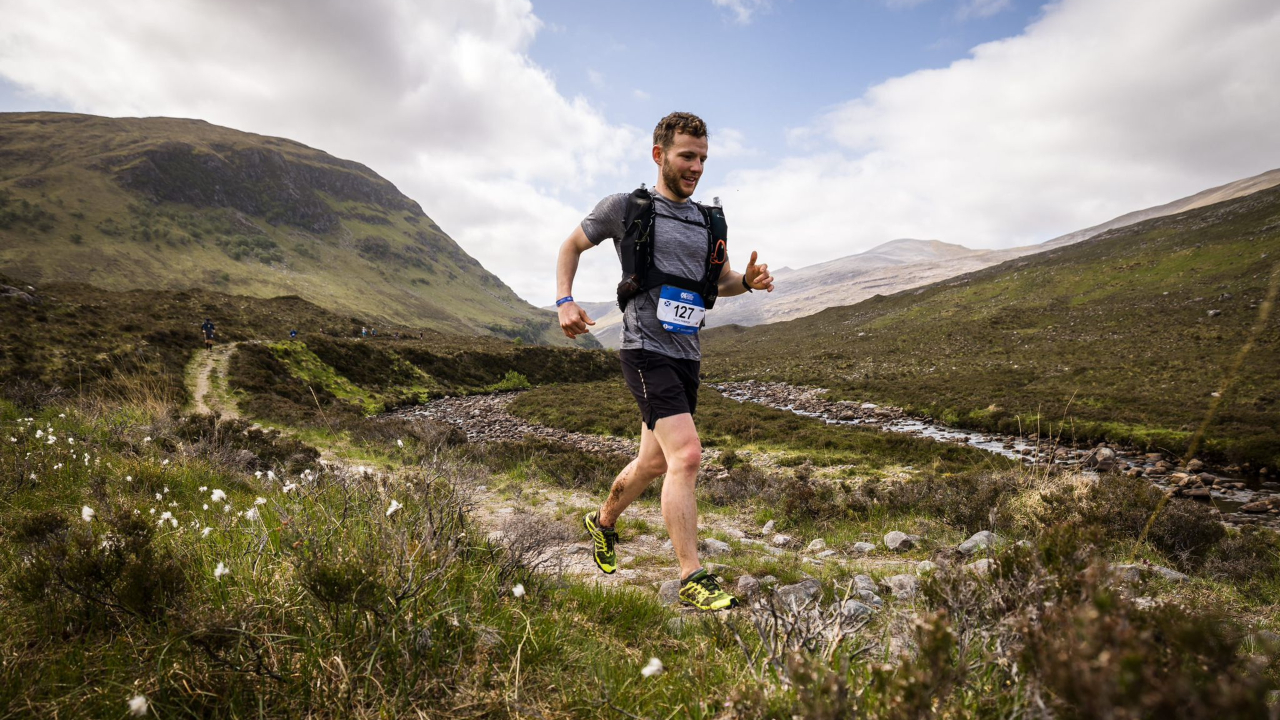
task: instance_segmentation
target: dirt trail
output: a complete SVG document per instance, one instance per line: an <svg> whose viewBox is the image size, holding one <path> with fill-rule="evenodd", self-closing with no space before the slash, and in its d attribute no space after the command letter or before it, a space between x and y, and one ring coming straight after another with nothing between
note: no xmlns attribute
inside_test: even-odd
<svg viewBox="0 0 1280 720"><path fill-rule="evenodd" d="M239 413L234 402L229 396L226 389L226 379L230 356L237 343L217 345L212 350L198 351L188 368L187 375L192 397L191 412L196 413L207 413L218 412L225 418L240 418Z"/></svg>

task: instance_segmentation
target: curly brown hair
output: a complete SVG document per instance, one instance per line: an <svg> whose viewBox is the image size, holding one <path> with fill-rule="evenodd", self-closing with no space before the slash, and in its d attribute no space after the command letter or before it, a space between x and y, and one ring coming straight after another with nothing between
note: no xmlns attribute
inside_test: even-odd
<svg viewBox="0 0 1280 720"><path fill-rule="evenodd" d="M709 138L709 132L704 121L697 116L686 112L673 112L661 119L653 131L653 144L661 147L664 152L673 144L676 133L682 133L697 138Z"/></svg>

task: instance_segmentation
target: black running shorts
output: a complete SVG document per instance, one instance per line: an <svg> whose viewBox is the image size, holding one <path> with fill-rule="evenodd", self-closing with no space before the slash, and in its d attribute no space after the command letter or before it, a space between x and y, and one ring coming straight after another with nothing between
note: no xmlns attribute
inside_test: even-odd
<svg viewBox="0 0 1280 720"><path fill-rule="evenodd" d="M637 400L645 425L652 431L660 418L696 412L698 394L700 361L674 358L656 352L640 349L622 349L620 353L623 374L629 389Z"/></svg>

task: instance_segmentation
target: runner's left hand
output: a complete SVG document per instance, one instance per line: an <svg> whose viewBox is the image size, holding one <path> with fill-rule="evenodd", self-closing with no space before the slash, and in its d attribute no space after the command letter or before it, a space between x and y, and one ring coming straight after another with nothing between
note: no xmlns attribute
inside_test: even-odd
<svg viewBox="0 0 1280 720"><path fill-rule="evenodd" d="M768 273L768 264L756 265L757 255L757 251L752 251L749 261L744 272L744 277L747 284L753 289L759 290L763 289L769 292L773 292L773 277Z"/></svg>

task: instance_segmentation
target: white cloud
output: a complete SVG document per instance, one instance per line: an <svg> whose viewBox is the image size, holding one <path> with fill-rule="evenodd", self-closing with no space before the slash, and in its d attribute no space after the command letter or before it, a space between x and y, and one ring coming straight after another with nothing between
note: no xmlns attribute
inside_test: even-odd
<svg viewBox="0 0 1280 720"><path fill-rule="evenodd" d="M1018 36L976 47L968 59L886 81L790 134L796 153L766 168L735 172L707 193L724 196L739 255L755 248L774 267L804 265L856 252L897 237L934 238L979 247L1005 247L1040 241L1280 165L1280 93L1280 6L1270 0L1224 0L1212 3L1160 0L1065 0L1045 8L1044 16Z"/></svg>
<svg viewBox="0 0 1280 720"><path fill-rule="evenodd" d="M633 98L640 101L647 101L651 99L651 97L649 93L640 89L633 89L632 94Z"/></svg>
<svg viewBox="0 0 1280 720"><path fill-rule="evenodd" d="M958 11L958 18L965 19L976 17L981 18L989 17L1012 7L1012 0L963 0Z"/></svg>
<svg viewBox="0 0 1280 720"><path fill-rule="evenodd" d="M728 9L733 13L735 21L741 24L748 24L755 13L768 8L771 0L711 0L715 6Z"/></svg>
<svg viewBox="0 0 1280 720"><path fill-rule="evenodd" d="M425 1L377 0L356 4L332 0L140 0L129 2L7 0L0 32L0 74L24 89L69 103L74 109L97 114L195 117L243 130L288 137L369 166L414 199L484 265L534 302L551 297L555 247L581 217L569 207L597 179L617 177L647 147L642 133L611 123L584 98L562 96L549 74L529 60L526 50L542 26L527 0Z"/></svg>
<svg viewBox="0 0 1280 720"><path fill-rule="evenodd" d="M710 151L716 160L756 156L760 154L758 150L748 145L744 133L737 129L729 127L713 129Z"/></svg>

